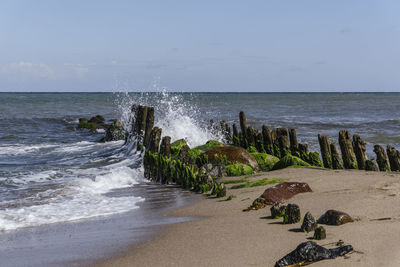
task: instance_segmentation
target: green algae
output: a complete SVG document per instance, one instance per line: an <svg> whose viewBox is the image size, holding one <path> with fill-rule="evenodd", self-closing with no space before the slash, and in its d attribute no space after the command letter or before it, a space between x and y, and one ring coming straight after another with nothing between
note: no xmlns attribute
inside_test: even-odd
<svg viewBox="0 0 400 267"><path fill-rule="evenodd" d="M312 166L310 164L295 156L291 155L287 155L277 162L274 166L273 169L274 170L282 169L293 166L296 167L300 166L303 167L308 167Z"/></svg>
<svg viewBox="0 0 400 267"><path fill-rule="evenodd" d="M226 165L226 175L229 176L239 176L243 175L252 174L254 171L253 167L249 165L240 163L236 163L232 164Z"/></svg>
<svg viewBox="0 0 400 267"><path fill-rule="evenodd" d="M262 179L255 181L248 181L244 184L236 185L232 186L231 189L238 189L252 187L260 186L264 186L270 184L275 184L283 182L289 179L281 178L264 178L266 179Z"/></svg>
<svg viewBox="0 0 400 267"><path fill-rule="evenodd" d="M260 170L265 171L267 171L272 170L273 166L278 162L279 162L279 158L276 157L265 153L260 153L256 152L254 153L250 153L256 160L258 164Z"/></svg>
<svg viewBox="0 0 400 267"><path fill-rule="evenodd" d="M257 152L257 149L253 146L249 146L246 150L248 151L246 152L252 153Z"/></svg>
<svg viewBox="0 0 400 267"><path fill-rule="evenodd" d="M241 183L245 183L248 181L244 179L240 179L238 180L230 180L224 181L224 184L234 184Z"/></svg>

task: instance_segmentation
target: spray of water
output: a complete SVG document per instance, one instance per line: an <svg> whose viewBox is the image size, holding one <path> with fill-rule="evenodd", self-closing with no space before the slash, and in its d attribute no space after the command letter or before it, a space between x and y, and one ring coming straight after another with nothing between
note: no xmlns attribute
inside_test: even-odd
<svg viewBox="0 0 400 267"><path fill-rule="evenodd" d="M117 106L122 119L128 131L131 127L132 122L131 117L131 108L133 104L138 104L152 106L155 108L155 126L162 128L162 135L171 137L172 141L185 138L188 144L192 148L205 143L209 140L222 140L222 136L210 131L206 121L202 120L200 112L195 104L194 96L190 94L184 94L168 93L164 88L160 91L155 93L136 93L132 94L124 93L119 95L118 100L119 102Z"/></svg>

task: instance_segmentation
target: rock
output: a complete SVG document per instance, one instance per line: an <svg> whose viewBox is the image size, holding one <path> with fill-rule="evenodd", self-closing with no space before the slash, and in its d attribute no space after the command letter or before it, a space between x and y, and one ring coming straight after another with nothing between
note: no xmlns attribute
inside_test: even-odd
<svg viewBox="0 0 400 267"><path fill-rule="evenodd" d="M279 184L278 184L273 187L267 188L261 196L261 197L265 199L265 203L268 205L272 205L277 204L289 199L295 195L300 193L311 192L313 192L307 183L295 182L284 182Z"/></svg>
<svg viewBox="0 0 400 267"><path fill-rule="evenodd" d="M111 126L107 128L105 136L101 141L113 141L124 140L126 135L126 132L123 126L123 124L120 120L116 120L110 125Z"/></svg>
<svg viewBox="0 0 400 267"><path fill-rule="evenodd" d="M286 224L293 224L299 222L300 222L301 218L300 209L298 205L294 204L288 204L286 207L283 218L283 223Z"/></svg>
<svg viewBox="0 0 400 267"><path fill-rule="evenodd" d="M251 174L255 171L254 170L250 165L238 163L234 163L236 164L230 164L225 166L226 170L226 175L230 177L233 176L238 176Z"/></svg>
<svg viewBox="0 0 400 267"><path fill-rule="evenodd" d="M311 214L310 212L307 212L304 217L303 222L301 226L301 230L304 232L310 232L316 228L317 227L317 223L315 219Z"/></svg>
<svg viewBox="0 0 400 267"><path fill-rule="evenodd" d="M308 167L312 166L310 164L295 156L293 156L289 154L284 157L277 162L272 169L274 170L283 169L291 166L296 167L301 167L299 166Z"/></svg>
<svg viewBox="0 0 400 267"><path fill-rule="evenodd" d="M326 231L324 227L322 226L318 226L320 227L317 227L314 231L313 239L318 240L322 240L326 238Z"/></svg>
<svg viewBox="0 0 400 267"><path fill-rule="evenodd" d="M328 259L334 259L340 256L343 256L349 252L353 251L353 247L350 245L338 247L339 248L327 249L314 243L316 242L309 241L300 244L296 249L275 263L275 267L292 266L298 266L305 265L310 263Z"/></svg>
<svg viewBox="0 0 400 267"><path fill-rule="evenodd" d="M248 152L243 148L239 147L229 146L217 146L210 149L203 153L208 157L210 163L218 163L222 161L226 161L230 163L238 163L247 164L251 166L255 169L257 169L258 165L256 159Z"/></svg>
<svg viewBox="0 0 400 267"><path fill-rule="evenodd" d="M221 184L215 183L211 194L216 196L218 198L227 196L226 195L226 188L224 184L222 182Z"/></svg>
<svg viewBox="0 0 400 267"><path fill-rule="evenodd" d="M215 165L209 163L204 165L200 168L200 172L201 172L210 176L214 178L217 177L224 177L225 173L225 165L221 164Z"/></svg>
<svg viewBox="0 0 400 267"><path fill-rule="evenodd" d="M379 167L377 161L375 160L366 160L365 163L365 170L368 171L379 171Z"/></svg>
<svg viewBox="0 0 400 267"><path fill-rule="evenodd" d="M278 204L273 205L270 209L272 219L273 218L279 218L283 216L284 216L286 208L286 206L284 205Z"/></svg>
<svg viewBox="0 0 400 267"><path fill-rule="evenodd" d="M180 151L183 146L187 145L187 143L185 139L181 139L174 141L171 145L171 152L172 156L176 157L178 156Z"/></svg>
<svg viewBox="0 0 400 267"><path fill-rule="evenodd" d="M91 118L88 122L90 123L103 124L104 124L105 120L103 116L99 115L95 115L97 116Z"/></svg>
<svg viewBox="0 0 400 267"><path fill-rule="evenodd" d="M256 160L258 164L260 170L267 171L272 170L272 169L277 162L279 162L279 158L276 157L265 153L252 152L254 153L250 153Z"/></svg>
<svg viewBox="0 0 400 267"><path fill-rule="evenodd" d="M257 210L262 208L266 206L265 199L261 197L260 197L253 201L253 202L249 207L243 210L244 211Z"/></svg>
<svg viewBox="0 0 400 267"><path fill-rule="evenodd" d="M326 211L324 215L323 215L318 219L318 223L320 224L335 225L341 225L349 222L353 222L354 221L347 213L335 210L330 210Z"/></svg>

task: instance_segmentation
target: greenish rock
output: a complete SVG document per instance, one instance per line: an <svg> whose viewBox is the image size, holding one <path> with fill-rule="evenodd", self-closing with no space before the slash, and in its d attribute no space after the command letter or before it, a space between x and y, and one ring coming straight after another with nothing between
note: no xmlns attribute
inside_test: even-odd
<svg viewBox="0 0 400 267"><path fill-rule="evenodd" d="M200 150L200 151L204 152L214 147L219 147L224 146L224 144L218 141L214 140L210 140L206 142L206 144L199 146L195 147L194 149Z"/></svg>
<svg viewBox="0 0 400 267"><path fill-rule="evenodd" d="M235 163L233 164L227 165L225 166L226 170L226 176L238 176L251 174L255 171L254 170L250 165L239 163Z"/></svg>
<svg viewBox="0 0 400 267"><path fill-rule="evenodd" d="M79 123L77 128L80 129L88 129L94 132L95 131L100 128L103 128L101 127L100 127L96 124L97 123L84 121Z"/></svg>
<svg viewBox="0 0 400 267"><path fill-rule="evenodd" d="M310 165L319 167L323 167L323 165L322 161L318 152L309 152L308 155L308 160L305 162L308 162Z"/></svg>
<svg viewBox="0 0 400 267"><path fill-rule="evenodd" d="M218 198L227 196L226 195L226 188L224 184L222 183L220 184L216 183L215 182L214 187L211 194L216 196Z"/></svg>
<svg viewBox="0 0 400 267"><path fill-rule="evenodd" d="M295 156L289 155L287 155L281 159L273 166L273 170L283 169L289 167L308 167L312 166L310 164Z"/></svg>
<svg viewBox="0 0 400 267"><path fill-rule="evenodd" d="M288 204L286 207L283 217L283 224L294 224L300 222L301 218L300 209L298 205L294 204Z"/></svg>
<svg viewBox="0 0 400 267"><path fill-rule="evenodd" d="M320 227L317 227L314 231L313 239L316 240L322 240L326 238L326 231L324 227L322 226L318 226Z"/></svg>
<svg viewBox="0 0 400 267"><path fill-rule="evenodd" d="M225 200L229 201L237 197L234 195L229 195L227 199Z"/></svg>
<svg viewBox="0 0 400 267"><path fill-rule="evenodd" d="M317 227L317 223L315 219L310 212L307 212L304 217L303 222L301 226L301 230L308 233L315 229Z"/></svg>
<svg viewBox="0 0 400 267"><path fill-rule="evenodd" d="M271 217L274 219L280 218L280 217L284 216L286 208L286 206L281 204L276 204L272 206L271 206L270 210L271 214Z"/></svg>
<svg viewBox="0 0 400 267"><path fill-rule="evenodd" d="M279 162L279 158L276 157L265 153L260 153L256 152L254 153L250 153L256 160L258 164L260 170L265 171L267 171L272 170L272 169L277 162Z"/></svg>
<svg viewBox="0 0 400 267"><path fill-rule="evenodd" d="M181 149L186 145L187 145L187 143L185 139L181 139L177 140L171 144L171 153L173 157L177 157L178 156Z"/></svg>

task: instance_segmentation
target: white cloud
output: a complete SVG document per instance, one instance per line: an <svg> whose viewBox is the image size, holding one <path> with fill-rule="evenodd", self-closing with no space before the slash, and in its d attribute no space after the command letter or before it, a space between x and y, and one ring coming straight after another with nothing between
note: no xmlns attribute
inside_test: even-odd
<svg viewBox="0 0 400 267"><path fill-rule="evenodd" d="M21 61L17 63L12 63L7 65L3 67L3 71L2 72L6 74L12 74L21 75L25 77L36 78L54 78L54 70L47 65L42 63L38 64L33 63L29 62Z"/></svg>

